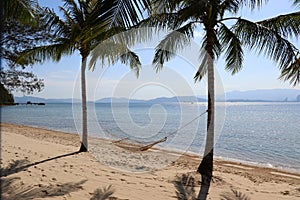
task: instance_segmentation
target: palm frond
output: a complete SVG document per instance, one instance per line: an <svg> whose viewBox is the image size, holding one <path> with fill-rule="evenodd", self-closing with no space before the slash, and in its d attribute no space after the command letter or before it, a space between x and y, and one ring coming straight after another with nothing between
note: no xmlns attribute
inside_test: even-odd
<svg viewBox="0 0 300 200"><path fill-rule="evenodd" d="M226 70L231 72L233 74L232 75L238 72L239 72L242 67L243 57L243 49L242 49L240 40L237 37L234 32L231 31L225 24L221 24L219 31L220 43L221 41L222 45L226 50L225 50Z"/></svg>
<svg viewBox="0 0 300 200"><path fill-rule="evenodd" d="M115 64L118 60L125 64L129 64L130 68L134 70L137 74L138 75L139 74L139 70L141 66L141 63L138 56L134 53L123 43L117 43L111 39L109 40L104 41L96 47L91 51L91 55L89 61L89 69L94 70L96 66L97 61L99 60L101 61L101 65L102 67Z"/></svg>
<svg viewBox="0 0 300 200"><path fill-rule="evenodd" d="M274 60L278 64L280 69L284 69L293 63L296 59L297 48L291 43L286 39L282 37L279 33L269 28L253 22L243 19L239 19L235 25L234 30L240 40L244 41L244 45L251 49L255 49L260 54L262 53L269 58Z"/></svg>
<svg viewBox="0 0 300 200"><path fill-rule="evenodd" d="M178 13L162 13L158 14L154 14L150 16L150 17L146 19L141 21L138 26L141 27L146 27L150 26L152 27L156 27L159 29L165 29L170 28L168 29L174 30L175 24L177 24L177 25L181 23L181 24L185 22L184 20L179 17Z"/></svg>
<svg viewBox="0 0 300 200"><path fill-rule="evenodd" d="M111 3L110 10L112 13L112 17L110 23L110 27L117 26L129 27L138 23L143 16L144 14L143 12L148 9L150 9L150 0L139 0L141 1L135 0L110 0Z"/></svg>
<svg viewBox="0 0 300 200"><path fill-rule="evenodd" d="M113 29L109 29L111 30L106 32L109 39L111 39L116 43L121 43L125 44L129 47L131 47L135 45L135 44L139 44L145 42L150 42L154 41L151 39L155 36L154 34L157 30L156 28L148 27L137 28L133 28L127 31L123 28L121 27L116 27Z"/></svg>
<svg viewBox="0 0 300 200"><path fill-rule="evenodd" d="M84 10L82 10L80 9L80 5L84 3L86 1L78 1L78 5L74 0L63 0L64 4L63 6L68 12L68 17L72 18L73 21L79 24L81 24L83 23L85 19L84 18Z"/></svg>
<svg viewBox="0 0 300 200"><path fill-rule="evenodd" d="M2 0L3 12L4 19L11 19L18 20L24 23L32 23L33 18L38 14L37 12L39 8L37 0Z"/></svg>
<svg viewBox="0 0 300 200"><path fill-rule="evenodd" d="M151 3L151 14L156 14L169 13L175 10L178 10L178 8L182 8L182 5L183 1L173 0L152 0Z"/></svg>
<svg viewBox="0 0 300 200"><path fill-rule="evenodd" d="M296 7L300 7L300 0L294 0L293 5L298 6Z"/></svg>
<svg viewBox="0 0 300 200"><path fill-rule="evenodd" d="M237 13L240 8L240 2L242 1L234 0L224 0L220 5L219 13L220 11L220 16L224 16L225 11L227 11L234 14Z"/></svg>
<svg viewBox="0 0 300 200"><path fill-rule="evenodd" d="M70 17L70 10L67 9L63 7L59 7L59 10L62 12L65 19L65 23L66 23L68 27L72 27L74 25L79 23L76 23L72 17L71 15Z"/></svg>
<svg viewBox="0 0 300 200"><path fill-rule="evenodd" d="M200 51L200 64L196 73L194 77L194 81L196 82L197 81L201 81L203 78L207 73L208 66L208 62L209 56L207 52L203 47Z"/></svg>
<svg viewBox="0 0 300 200"><path fill-rule="evenodd" d="M286 68L282 70L281 69L281 74L279 78L285 80L283 81L287 81L289 80L291 85L296 86L299 82L300 84L300 59L299 57L296 61Z"/></svg>
<svg viewBox="0 0 300 200"><path fill-rule="evenodd" d="M16 64L17 64L25 59L29 60L30 63L41 63L47 60L51 59L56 62L60 60L63 55L70 55L75 51L75 47L69 44L69 40L65 39L60 39L60 43L53 44L45 46L39 46L32 49L27 50L21 53L17 60L16 59Z"/></svg>
<svg viewBox="0 0 300 200"><path fill-rule="evenodd" d="M66 35L69 31L70 30L67 23L65 22L51 10L48 8L46 8L41 11L42 16L41 19L41 20L44 25L45 23L45 29L46 29L53 34L53 38L61 37L62 36Z"/></svg>
<svg viewBox="0 0 300 200"><path fill-rule="evenodd" d="M187 46L186 45L190 44L190 41L193 36L194 23L189 23L184 26L180 28L175 31L172 31L164 37L164 39L160 41L161 42L157 45L154 58L152 62L155 66L155 69L158 71L162 68L164 63L168 61L174 56L175 56L177 51L183 49Z"/></svg>
<svg viewBox="0 0 300 200"><path fill-rule="evenodd" d="M260 8L264 2L266 3L269 1L267 0L223 0L223 2L221 2L219 7L219 11L221 18L224 16L225 12L229 12L233 14L235 14L244 6L250 7L252 10L256 8Z"/></svg>
<svg viewBox="0 0 300 200"><path fill-rule="evenodd" d="M170 1L163 3L158 3L161 1L156 1L161 9L159 12L153 12L151 16L145 20L144 19L141 23L142 26L145 25L157 27L162 28L167 28L171 30L175 30L186 24L191 22L195 22L200 23L201 21L201 16L205 15L205 13L207 10L207 0L199 0L195 1Z"/></svg>
<svg viewBox="0 0 300 200"><path fill-rule="evenodd" d="M267 27L277 32L283 36L286 37L295 37L299 36L300 32L300 12L296 12L294 13L287 14L283 15L280 15L276 17L272 18L257 22L259 24L265 27Z"/></svg>
<svg viewBox="0 0 300 200"><path fill-rule="evenodd" d="M193 0L191 1L184 1L183 6L184 7L179 10L178 9L179 18L184 19L182 20L188 21L188 20L201 22L203 15L204 17L207 13L208 5L209 5L209 1L205 0ZM215 2L214 0L213 2Z"/></svg>
<svg viewBox="0 0 300 200"><path fill-rule="evenodd" d="M133 52L128 49L128 51L120 56L120 59L122 63L130 66L130 69L134 70L136 74L137 78L139 76L139 72L141 68L141 63L137 54Z"/></svg>
<svg viewBox="0 0 300 200"><path fill-rule="evenodd" d="M256 8L261 8L261 7L263 4L268 2L270 0L242 0L242 2L243 2L245 6L249 6L252 10Z"/></svg>

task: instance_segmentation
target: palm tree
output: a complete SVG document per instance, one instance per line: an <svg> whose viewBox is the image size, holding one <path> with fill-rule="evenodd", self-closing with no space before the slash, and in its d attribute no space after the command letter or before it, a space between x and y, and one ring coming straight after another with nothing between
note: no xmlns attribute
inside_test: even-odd
<svg viewBox="0 0 300 200"><path fill-rule="evenodd" d="M32 61L38 62L42 62L46 60L51 59L58 62L62 56L73 54L75 51L79 51L81 58L81 86L82 108L82 137L81 146L79 151L83 152L88 150L87 131L87 114L86 91L86 81L85 74L87 66L87 59L90 54L99 44L103 43L114 35L126 31L131 26L137 23L144 9L149 7L149 2L146 0L139 1L121 0L63 0L64 6L59 8L63 14L64 18L62 19L52 12L48 10L44 18L53 33L54 39L49 45L35 47L26 51L20 56L19 60L25 57ZM120 60L124 63L129 63L131 68L138 70L140 66L140 62L136 54L130 51L125 43L114 43L114 49L110 48L102 52L101 58L114 62Z"/></svg>
<svg viewBox="0 0 300 200"><path fill-rule="evenodd" d="M263 21L259 23L253 22L238 16L238 12L241 7L246 5L253 9L262 5L264 0L183 0L179 1L171 0L154 0L153 11L152 16L143 22L145 24L163 28L168 28L172 31L162 39L156 48L155 56L153 62L157 70L161 69L164 63L176 55L175 52L185 47L190 42L196 27L202 27L204 31L204 37L201 43L202 48L201 53L201 61L198 69L194 77L195 81L200 81L207 73L208 87L208 107L206 143L203 158L197 170L202 176L202 184L199 199L206 199L212 176L213 168L214 137L215 105L214 66L214 61L218 59L223 52L225 56L226 66L226 70L234 74L241 70L243 61L243 53L242 44L251 49L255 49L265 54L278 63L281 71L287 70L292 73L294 72L288 69L294 64L297 65L299 70L299 65L296 61L298 49L288 40L290 23L284 28L278 30L270 26L266 26ZM300 28L300 21L293 21L293 28L299 32ZM228 26L228 21L231 21L232 27ZM298 78L296 82L300 82Z"/></svg>

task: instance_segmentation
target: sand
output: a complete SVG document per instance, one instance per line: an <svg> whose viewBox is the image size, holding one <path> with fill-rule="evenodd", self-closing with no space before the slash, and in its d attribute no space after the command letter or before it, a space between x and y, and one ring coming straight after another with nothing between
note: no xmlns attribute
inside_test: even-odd
<svg viewBox="0 0 300 200"><path fill-rule="evenodd" d="M194 171L201 160L197 156L188 154L182 155L175 152L160 150L155 148L143 153L139 152L131 152L113 145L109 140L90 139L90 153L75 153L79 148L79 135L65 133L24 126L1 123L1 187L2 199L72 199L76 200L85 199L91 199L97 189L101 189L109 187L114 191L110 198L116 200L161 200L176 200L178 192L184 190L191 198L198 195L202 177ZM286 199L293 200L300 199L300 174L269 168L265 168L227 161L215 160L214 176L207 199L220 199L225 195L233 195L232 190L238 191L253 200L279 200ZM185 176L194 181L186 185L181 182Z"/></svg>

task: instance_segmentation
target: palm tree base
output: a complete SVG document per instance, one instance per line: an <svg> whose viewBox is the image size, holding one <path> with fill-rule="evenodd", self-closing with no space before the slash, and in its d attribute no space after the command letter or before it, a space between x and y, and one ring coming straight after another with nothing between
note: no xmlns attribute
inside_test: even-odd
<svg viewBox="0 0 300 200"><path fill-rule="evenodd" d="M207 177L212 177L213 169L213 150L208 153L208 154L204 156L197 170L201 175L205 175Z"/></svg>
<svg viewBox="0 0 300 200"><path fill-rule="evenodd" d="M82 142L81 144L81 148L80 146L79 152L88 152L88 150Z"/></svg>

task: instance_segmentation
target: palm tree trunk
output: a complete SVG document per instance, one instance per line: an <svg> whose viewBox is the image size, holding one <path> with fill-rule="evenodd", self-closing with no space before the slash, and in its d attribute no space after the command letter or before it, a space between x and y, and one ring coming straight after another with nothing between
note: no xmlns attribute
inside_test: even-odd
<svg viewBox="0 0 300 200"><path fill-rule="evenodd" d="M207 127L206 144L205 146L204 155L202 160L197 170L201 175L202 176L202 180L201 187L198 197L199 200L205 200L207 197L213 173L213 163L214 141L214 131L215 99L214 77L214 61L213 56L208 56L208 90L208 106ZM209 55L214 55L213 54L211 50L211 54L208 52Z"/></svg>
<svg viewBox="0 0 300 200"><path fill-rule="evenodd" d="M215 94L214 87L214 66L213 59L209 58L208 65L208 110L207 125L207 129L206 142L204 154L202 161L198 168L198 172L203 175L204 174L208 176L212 176L213 166L213 160L214 140L214 116L215 112L214 107L215 101L215 97L214 92Z"/></svg>
<svg viewBox="0 0 300 200"><path fill-rule="evenodd" d="M81 75L81 86L82 104L82 137L81 146L79 152L84 152L88 151L87 131L87 109L86 90L86 84L85 73L86 69L87 57L86 56L82 56Z"/></svg>

